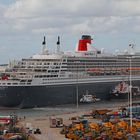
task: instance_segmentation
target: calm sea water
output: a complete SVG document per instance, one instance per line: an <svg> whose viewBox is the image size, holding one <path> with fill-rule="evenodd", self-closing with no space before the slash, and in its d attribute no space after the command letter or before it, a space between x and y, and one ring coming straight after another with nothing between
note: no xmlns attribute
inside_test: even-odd
<svg viewBox="0 0 140 140"><path fill-rule="evenodd" d="M121 101L102 101L98 102L90 104L79 104L78 109L76 105L68 105L62 106L50 107L40 108L24 109L13 109L1 108L0 111L0 115L6 115L15 114L19 116L20 117L26 116L27 117L47 116L58 115L60 114L73 112L88 111L92 109L107 108L112 108L122 106L127 104L127 102Z"/></svg>

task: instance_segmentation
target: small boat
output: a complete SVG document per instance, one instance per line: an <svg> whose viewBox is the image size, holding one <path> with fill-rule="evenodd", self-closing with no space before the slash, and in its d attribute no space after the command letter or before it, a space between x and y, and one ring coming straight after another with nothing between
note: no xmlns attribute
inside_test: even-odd
<svg viewBox="0 0 140 140"><path fill-rule="evenodd" d="M80 99L80 103L91 103L96 102L101 100L95 96L97 95L93 95L86 93L87 94L83 94L82 98Z"/></svg>
<svg viewBox="0 0 140 140"><path fill-rule="evenodd" d="M110 99L128 99L129 97L129 95L128 94L130 93L130 89L131 87L132 97L133 98L135 98L139 96L140 98L140 88L137 86L133 86L129 87L131 86L126 82L123 81L121 82L117 85L116 85L114 89L110 91Z"/></svg>

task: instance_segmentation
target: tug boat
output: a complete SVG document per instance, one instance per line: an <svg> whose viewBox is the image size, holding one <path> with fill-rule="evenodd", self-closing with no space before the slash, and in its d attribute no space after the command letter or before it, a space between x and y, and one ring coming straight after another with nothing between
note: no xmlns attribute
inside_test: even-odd
<svg viewBox="0 0 140 140"><path fill-rule="evenodd" d="M129 97L130 89L131 87L132 97L133 98L135 98L140 97L140 88L137 86L131 86L130 88L130 86L127 82L124 81L120 82L120 83L116 85L114 89L110 91L110 99L128 99Z"/></svg>
<svg viewBox="0 0 140 140"><path fill-rule="evenodd" d="M97 95L94 95L86 93L87 94L83 94L82 98L80 98L80 103L93 103L101 100L95 96Z"/></svg>

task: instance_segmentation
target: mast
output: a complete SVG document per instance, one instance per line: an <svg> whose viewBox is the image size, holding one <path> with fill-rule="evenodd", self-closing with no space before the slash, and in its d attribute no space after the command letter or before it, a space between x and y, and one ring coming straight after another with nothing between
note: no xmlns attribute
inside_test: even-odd
<svg viewBox="0 0 140 140"><path fill-rule="evenodd" d="M56 45L57 43L57 53L60 53L60 37L58 35L58 39Z"/></svg>
<svg viewBox="0 0 140 140"><path fill-rule="evenodd" d="M46 44L46 39L44 35L44 39L42 43L42 54L47 54L48 52L48 50Z"/></svg>

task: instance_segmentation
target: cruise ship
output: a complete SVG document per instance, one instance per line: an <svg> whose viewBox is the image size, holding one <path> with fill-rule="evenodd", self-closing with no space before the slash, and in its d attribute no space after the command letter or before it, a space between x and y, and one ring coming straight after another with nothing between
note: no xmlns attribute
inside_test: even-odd
<svg viewBox="0 0 140 140"><path fill-rule="evenodd" d="M94 95L102 100L108 100L110 97L110 91L114 86L122 81L129 81L130 73L131 71L131 78L133 86L140 86L140 53L130 53L126 51L122 54L117 53L113 54L106 53L102 50L97 49L92 46L92 37L89 35L82 35L77 44L75 53L65 53L61 51L60 39L58 36L58 40L56 44L56 52L50 53L47 45L45 36L42 45L42 49L41 53L32 56L28 58L23 58L22 60L11 62L9 64L0 74L0 106L9 107L29 108L36 107L41 107L61 105L68 104L76 104L80 102L80 98L88 91L89 94Z"/></svg>

